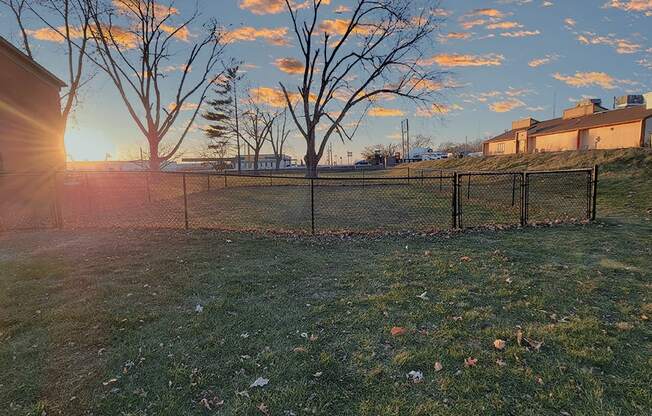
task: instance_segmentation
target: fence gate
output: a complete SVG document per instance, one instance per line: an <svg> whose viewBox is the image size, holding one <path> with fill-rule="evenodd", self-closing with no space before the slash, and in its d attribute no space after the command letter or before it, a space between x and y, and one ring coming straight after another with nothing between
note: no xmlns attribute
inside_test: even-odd
<svg viewBox="0 0 652 416"><path fill-rule="evenodd" d="M455 195L457 202L457 228L469 228L482 226L503 225L515 225L520 224L524 207L524 174L520 172L492 173L483 172L476 172L472 173L461 173L457 175L457 183Z"/></svg>

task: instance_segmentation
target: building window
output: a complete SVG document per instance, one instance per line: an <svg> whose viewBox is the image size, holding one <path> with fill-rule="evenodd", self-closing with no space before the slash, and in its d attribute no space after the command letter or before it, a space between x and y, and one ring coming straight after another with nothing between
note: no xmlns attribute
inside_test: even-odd
<svg viewBox="0 0 652 416"><path fill-rule="evenodd" d="M497 146L496 154L497 153L504 153L505 151L505 144L503 143L499 143Z"/></svg>

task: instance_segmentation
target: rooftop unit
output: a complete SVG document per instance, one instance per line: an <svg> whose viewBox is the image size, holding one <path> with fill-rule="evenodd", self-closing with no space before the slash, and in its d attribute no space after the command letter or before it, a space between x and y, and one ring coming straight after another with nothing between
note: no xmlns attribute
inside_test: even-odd
<svg viewBox="0 0 652 416"><path fill-rule="evenodd" d="M599 99L585 99L578 102L576 106L572 108L564 110L562 118L565 120L570 119L582 117L588 115L594 114L600 112L607 110L601 106L603 100Z"/></svg>
<svg viewBox="0 0 652 416"><path fill-rule="evenodd" d="M624 95L615 99L615 107L619 109L631 107L636 106L641 106L645 105L645 100L643 95Z"/></svg>
<svg viewBox="0 0 652 416"><path fill-rule="evenodd" d="M529 128L538 123L540 122L530 117L528 118L522 119L512 122L512 130L517 130L525 128Z"/></svg>
<svg viewBox="0 0 652 416"><path fill-rule="evenodd" d="M646 104L646 109L651 110L652 110L652 92L651 92L644 94L644 96Z"/></svg>

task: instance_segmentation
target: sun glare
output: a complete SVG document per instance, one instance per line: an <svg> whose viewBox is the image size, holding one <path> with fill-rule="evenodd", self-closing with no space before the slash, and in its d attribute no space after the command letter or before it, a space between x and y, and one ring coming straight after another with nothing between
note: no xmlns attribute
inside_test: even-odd
<svg viewBox="0 0 652 416"><path fill-rule="evenodd" d="M116 159L116 146L103 132L87 128L74 128L67 132L65 139L65 143L68 160L81 161L89 161L106 160L109 154L111 159Z"/></svg>

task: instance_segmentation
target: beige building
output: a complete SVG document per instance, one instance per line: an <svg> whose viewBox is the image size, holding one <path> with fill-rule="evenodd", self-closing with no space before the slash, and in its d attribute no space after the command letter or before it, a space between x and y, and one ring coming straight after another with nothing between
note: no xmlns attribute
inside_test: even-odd
<svg viewBox="0 0 652 416"><path fill-rule="evenodd" d="M530 118L512 122L512 129L483 143L483 152L485 156L492 155L565 151L570 150L611 149L635 147L650 147L652 138L652 93L645 96L626 96L618 99L618 108L611 110L602 107L600 100L584 100L575 107L565 110L562 117L550 120L540 121Z"/></svg>

